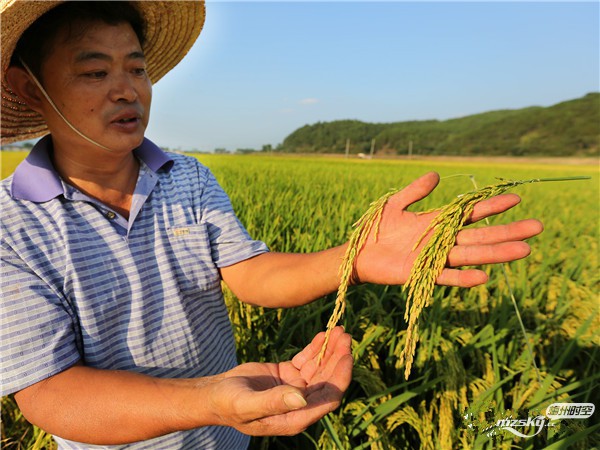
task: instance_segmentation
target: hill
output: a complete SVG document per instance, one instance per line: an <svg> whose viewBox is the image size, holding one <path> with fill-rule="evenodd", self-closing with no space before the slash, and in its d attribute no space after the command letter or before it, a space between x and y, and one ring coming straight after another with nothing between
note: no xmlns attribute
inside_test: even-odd
<svg viewBox="0 0 600 450"><path fill-rule="evenodd" d="M369 153L374 138L376 153L406 154L411 142L414 154L427 155L491 156L598 156L600 139L600 93L590 93L581 98L564 102L548 107L531 107L514 110L499 110L442 121L434 120L385 123L368 123L355 120L344 120L318 123L303 126L289 135L277 149L282 152L323 153L345 153L346 141L350 139L350 153Z"/></svg>

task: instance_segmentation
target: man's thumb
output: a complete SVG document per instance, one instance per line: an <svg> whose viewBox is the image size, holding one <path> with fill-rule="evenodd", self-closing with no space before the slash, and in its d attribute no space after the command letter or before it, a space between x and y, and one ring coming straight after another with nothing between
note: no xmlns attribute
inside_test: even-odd
<svg viewBox="0 0 600 450"><path fill-rule="evenodd" d="M300 393L296 391L291 391L293 392L288 392L284 394L282 398L284 403L290 411L293 410L299 409L307 405L307 403L305 399Z"/></svg>
<svg viewBox="0 0 600 450"><path fill-rule="evenodd" d="M393 203L397 207L404 209L410 205L428 196L435 188L439 182L439 175L435 172L430 172L415 180L390 199L390 203Z"/></svg>
<svg viewBox="0 0 600 450"><path fill-rule="evenodd" d="M285 386L278 386L255 394L255 407L260 417L265 417L275 415L282 414L299 409L307 405L307 402L301 393L294 387L287 385Z"/></svg>

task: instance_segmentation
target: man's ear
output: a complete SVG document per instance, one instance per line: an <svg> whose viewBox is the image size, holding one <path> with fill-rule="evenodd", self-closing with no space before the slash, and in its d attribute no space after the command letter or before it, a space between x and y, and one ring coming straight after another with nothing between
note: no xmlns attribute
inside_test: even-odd
<svg viewBox="0 0 600 450"><path fill-rule="evenodd" d="M33 110L39 113L42 113L42 96L39 89L25 69L20 67L11 66L7 69L6 78L8 84L14 93Z"/></svg>

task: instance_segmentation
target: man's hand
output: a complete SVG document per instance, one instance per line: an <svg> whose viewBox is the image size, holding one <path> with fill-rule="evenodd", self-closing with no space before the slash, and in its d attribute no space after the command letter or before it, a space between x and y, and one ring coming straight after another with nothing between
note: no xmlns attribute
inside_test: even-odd
<svg viewBox="0 0 600 450"><path fill-rule="evenodd" d="M353 360L350 351L351 339L340 326L332 331L327 352L320 365L317 365L317 356L324 340L324 333L318 334L308 346L290 361L279 363L249 363L243 364L217 377L218 381L212 386L210 407L218 417L217 423L233 427L246 434L253 435L293 435L299 433L328 413L338 407L343 394L350 384Z"/></svg>
<svg viewBox="0 0 600 450"><path fill-rule="evenodd" d="M400 192L389 199L383 211L378 237L376 242L372 233L358 257L355 268L358 281L382 284L405 284L413 264L427 240L426 238L414 252L412 248L437 213L418 214L405 210L412 204L424 198L432 192L439 182L438 173L431 172L416 180ZM449 253L447 266L437 280L437 284L470 287L487 282L487 275L482 270L470 269L458 270L454 267L506 262L526 257L530 252L530 247L523 240L539 234L543 229L542 224L534 218L504 225L490 226L474 229L464 229L458 233L455 247ZM469 222L473 223L493 215L506 211L519 203L521 198L514 194L505 194L477 203Z"/></svg>

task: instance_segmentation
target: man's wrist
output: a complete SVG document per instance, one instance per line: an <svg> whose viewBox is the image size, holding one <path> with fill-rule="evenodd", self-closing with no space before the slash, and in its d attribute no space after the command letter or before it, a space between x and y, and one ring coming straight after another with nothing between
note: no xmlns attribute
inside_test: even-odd
<svg viewBox="0 0 600 450"><path fill-rule="evenodd" d="M184 388L178 391L179 400L173 403L174 413L178 415L178 420L181 428L186 429L198 428L203 426L224 425L224 421L218 407L217 392L216 386L223 378L222 374L217 375L183 380L176 380L183 382Z"/></svg>

